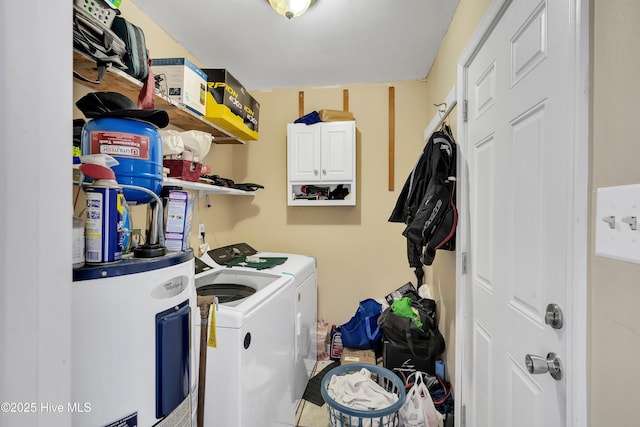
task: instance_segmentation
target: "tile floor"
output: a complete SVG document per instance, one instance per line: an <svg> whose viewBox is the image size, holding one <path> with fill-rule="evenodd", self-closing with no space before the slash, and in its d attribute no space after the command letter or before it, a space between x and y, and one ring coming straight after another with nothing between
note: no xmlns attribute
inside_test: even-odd
<svg viewBox="0 0 640 427"><path fill-rule="evenodd" d="M296 427L330 427L329 417L327 411L326 402L323 406L318 406L304 399L299 404L296 415ZM326 361L318 361L314 367L313 376L334 361L328 360Z"/></svg>

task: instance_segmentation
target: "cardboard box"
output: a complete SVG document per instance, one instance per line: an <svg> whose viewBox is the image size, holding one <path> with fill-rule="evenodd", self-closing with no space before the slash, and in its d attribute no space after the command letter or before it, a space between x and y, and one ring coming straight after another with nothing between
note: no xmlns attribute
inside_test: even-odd
<svg viewBox="0 0 640 427"><path fill-rule="evenodd" d="M212 93L208 91L206 94L207 113L205 115L204 119L216 125L238 138L244 140L257 140L259 136L257 132L245 125L243 118L232 113L230 109L226 106L218 103L213 99Z"/></svg>
<svg viewBox="0 0 640 427"><path fill-rule="evenodd" d="M198 67L186 58L160 58L158 59L152 59L152 69L155 76L158 76L159 80L156 84L156 90L160 92L163 96L168 96L170 100L178 104L182 104L189 109L199 115L205 115L206 109L207 75Z"/></svg>
<svg viewBox="0 0 640 427"><path fill-rule="evenodd" d="M374 351L370 349L362 350L356 349L344 348L342 353L341 360L341 365L356 363L376 365L376 359Z"/></svg>
<svg viewBox="0 0 640 427"><path fill-rule="evenodd" d="M202 69L206 76L207 85L207 89L217 104L226 106L234 114L244 120L244 108L246 100L246 90L234 76L225 69ZM207 116L214 115L207 113Z"/></svg>
<svg viewBox="0 0 640 427"><path fill-rule="evenodd" d="M413 373L418 370L422 372L426 372L435 376L435 359L417 357L409 352L409 353L401 351L390 343L387 339L383 344L383 366L395 373L404 381Z"/></svg>
<svg viewBox="0 0 640 427"><path fill-rule="evenodd" d="M354 120L354 115L350 112L338 110L330 110L324 109L319 111L319 116L323 122L338 121L350 121Z"/></svg>
<svg viewBox="0 0 640 427"><path fill-rule="evenodd" d="M252 140L258 140L258 127L260 104L251 96L237 79L226 69L203 69L207 77L207 90L205 119L217 125L241 139Z"/></svg>
<svg viewBox="0 0 640 427"><path fill-rule="evenodd" d="M176 190L169 191L169 198L167 204L167 222L165 226L165 246L167 250L175 252L185 250L190 247L190 235L192 226L193 208L195 196L186 191Z"/></svg>
<svg viewBox="0 0 640 427"><path fill-rule="evenodd" d="M250 129L257 132L259 131L259 121L260 103L247 92L245 102L243 120L244 118L244 124Z"/></svg>
<svg viewBox="0 0 640 427"><path fill-rule="evenodd" d="M199 181L202 167L202 163L187 160L175 159L163 159L163 167L168 168L169 172L168 176L188 181L195 182Z"/></svg>

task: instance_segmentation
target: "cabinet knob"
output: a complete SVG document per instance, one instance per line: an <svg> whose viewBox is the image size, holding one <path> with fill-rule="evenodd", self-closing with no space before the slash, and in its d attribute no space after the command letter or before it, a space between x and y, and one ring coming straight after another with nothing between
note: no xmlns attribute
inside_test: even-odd
<svg viewBox="0 0 640 427"><path fill-rule="evenodd" d="M323 169L322 171L323 175L327 175L326 169Z"/></svg>

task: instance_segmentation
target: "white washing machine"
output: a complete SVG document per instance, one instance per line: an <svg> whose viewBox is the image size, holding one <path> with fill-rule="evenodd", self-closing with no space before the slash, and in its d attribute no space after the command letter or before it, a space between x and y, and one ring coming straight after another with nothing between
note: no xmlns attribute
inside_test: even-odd
<svg viewBox="0 0 640 427"><path fill-rule="evenodd" d="M316 360L315 332L317 315L317 287L315 258L302 255L256 251L247 244L241 243L211 250L195 262L195 282L198 295L216 295L219 303L210 311L206 372L204 418L204 426L246 427L294 426L296 407L301 398ZM241 263L248 258L257 257L259 262Z"/></svg>

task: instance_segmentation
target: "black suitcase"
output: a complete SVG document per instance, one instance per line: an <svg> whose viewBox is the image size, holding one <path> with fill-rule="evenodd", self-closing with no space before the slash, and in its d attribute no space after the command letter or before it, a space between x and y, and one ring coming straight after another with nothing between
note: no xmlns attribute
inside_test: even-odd
<svg viewBox="0 0 640 427"><path fill-rule="evenodd" d="M126 51L123 57L123 61L127 67L125 72L138 80L143 81L147 79L149 71L148 54L144 34L141 28L133 24L120 16L116 16L112 24L112 29L125 43L126 47Z"/></svg>

